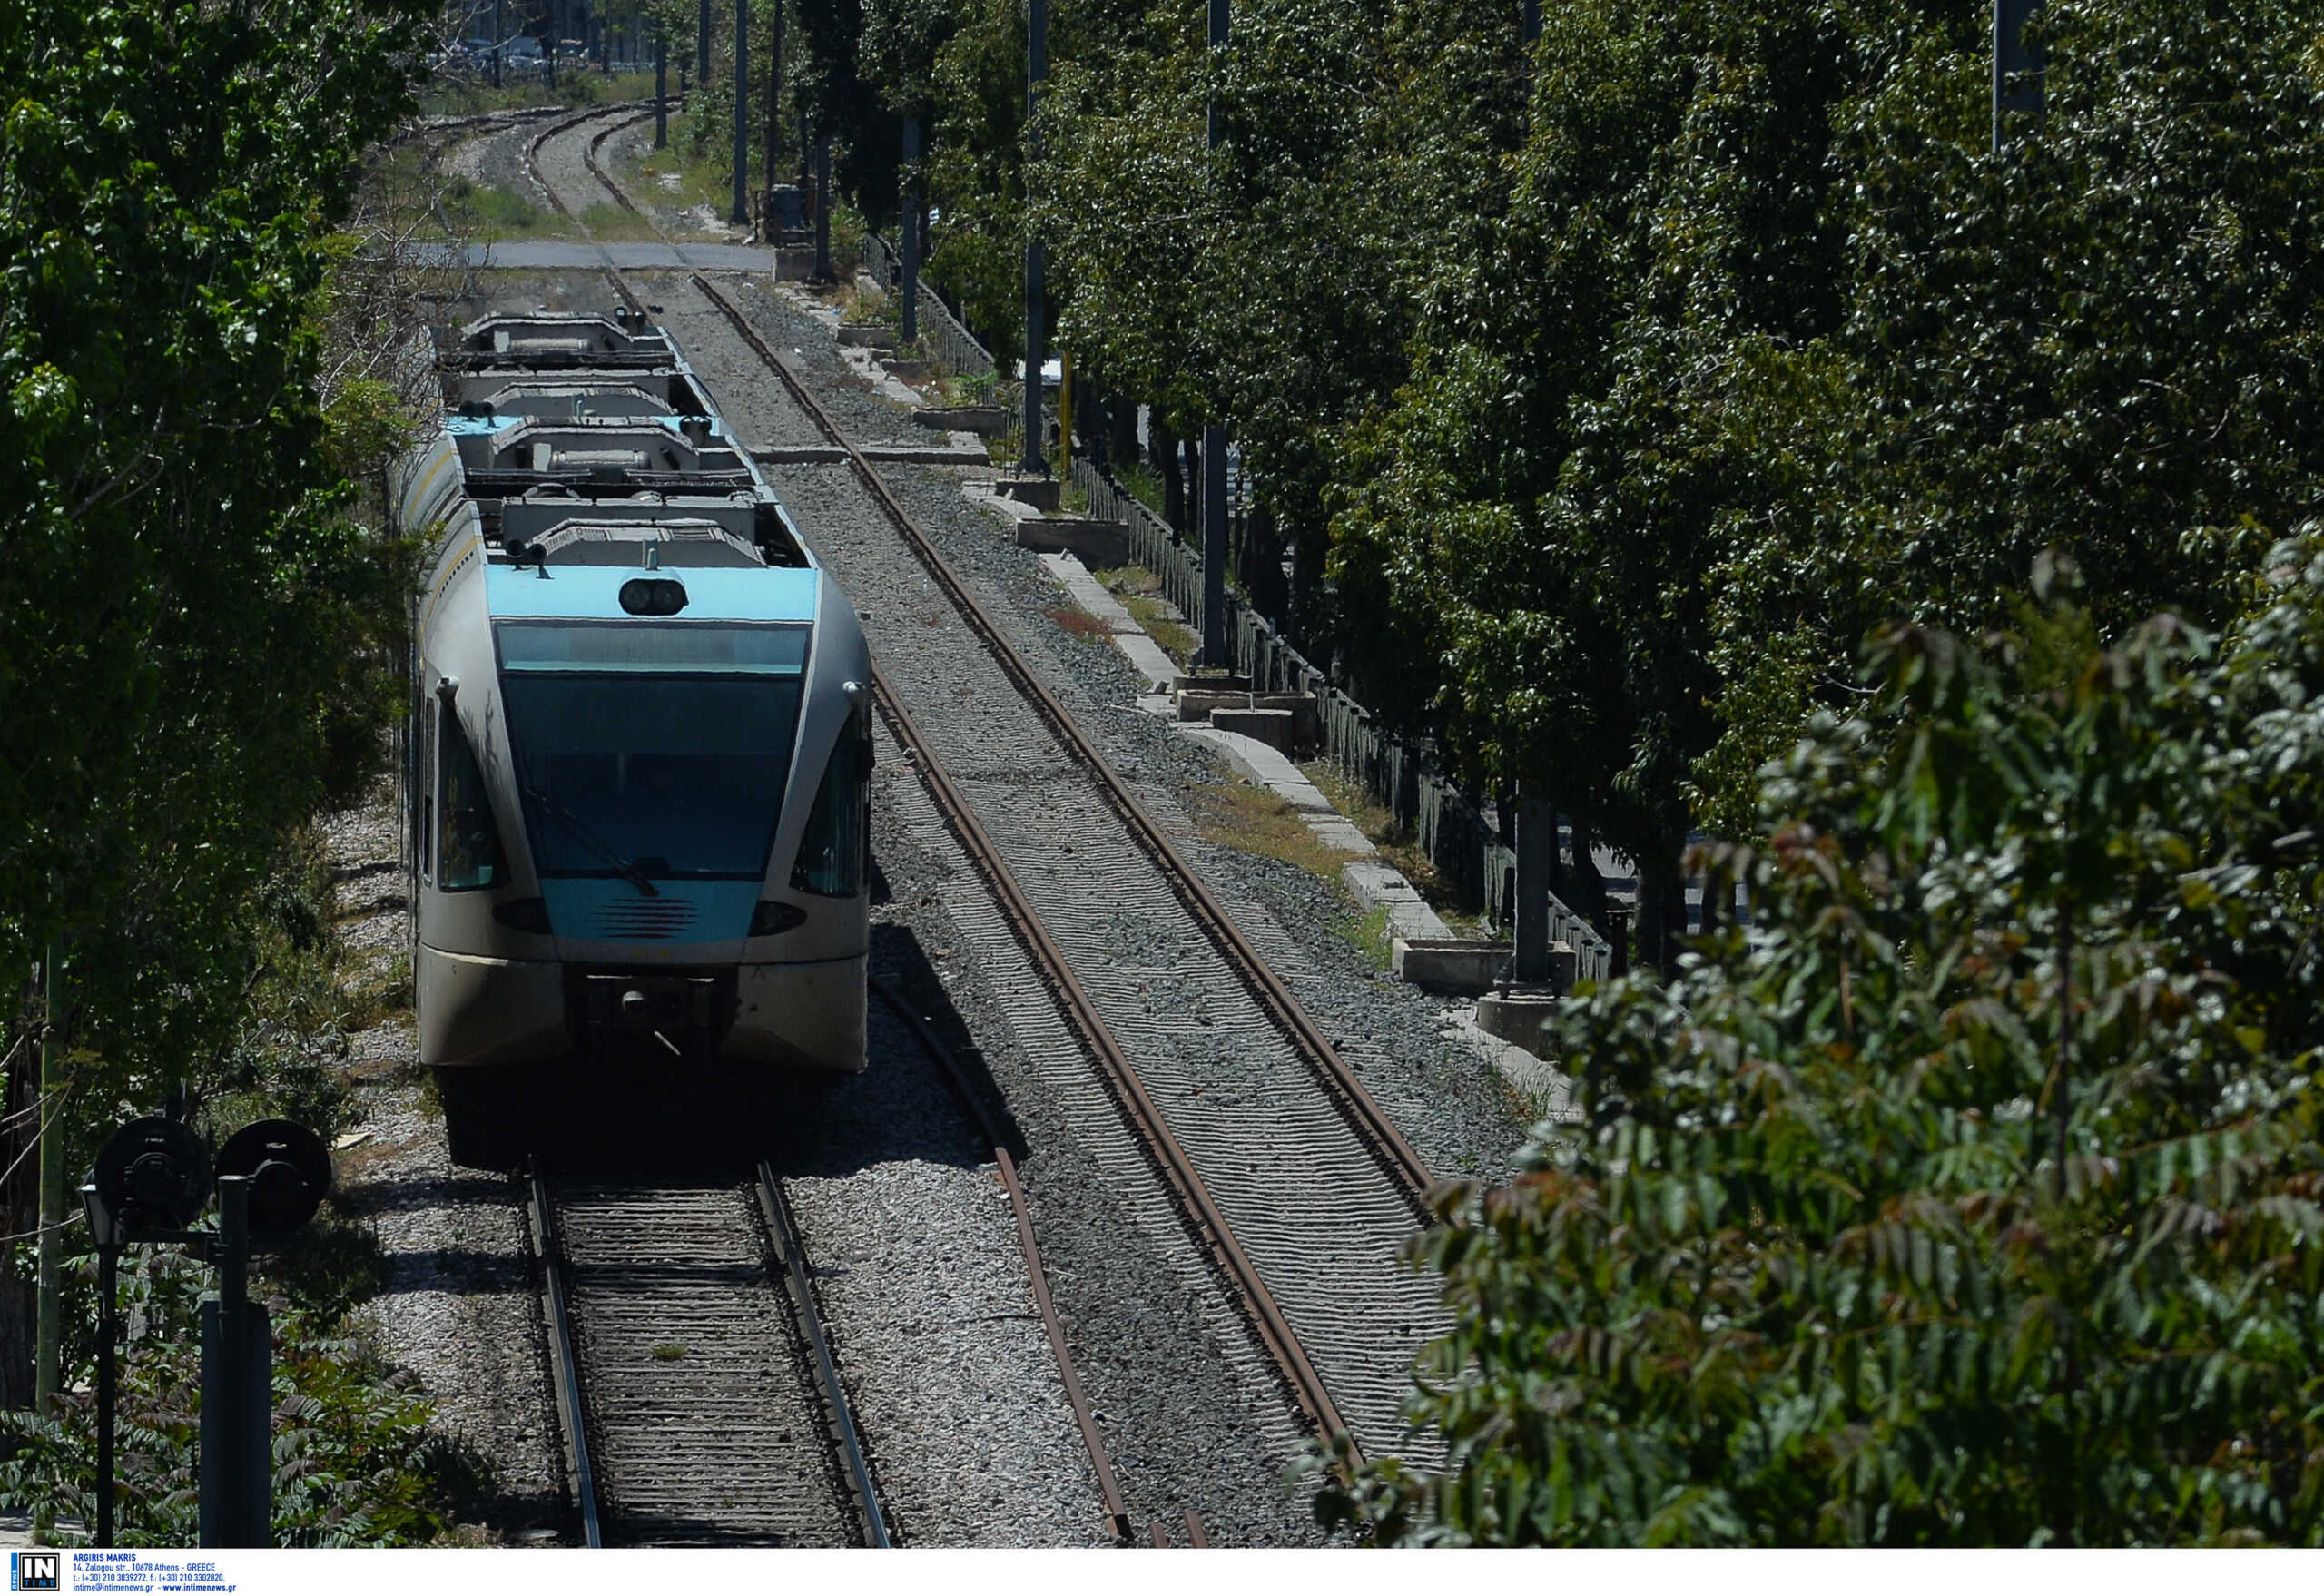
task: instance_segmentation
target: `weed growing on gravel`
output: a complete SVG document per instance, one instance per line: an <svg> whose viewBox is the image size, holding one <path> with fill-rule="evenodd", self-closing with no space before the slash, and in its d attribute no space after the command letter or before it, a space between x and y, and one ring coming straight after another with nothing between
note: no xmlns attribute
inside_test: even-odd
<svg viewBox="0 0 2324 1596"><path fill-rule="evenodd" d="M1048 606L1044 613L1065 632L1083 641L1103 641L1110 637L1110 628L1102 621L1077 608L1068 606Z"/></svg>
<svg viewBox="0 0 2324 1596"><path fill-rule="evenodd" d="M1379 970L1389 970L1393 964L1392 933L1386 906L1382 906L1347 921L1343 927L1343 935Z"/></svg>
<svg viewBox="0 0 2324 1596"><path fill-rule="evenodd" d="M1190 793L1190 805L1199 834L1209 842L1292 864L1338 888L1344 856L1317 840L1296 809L1271 792L1231 777L1195 787Z"/></svg>

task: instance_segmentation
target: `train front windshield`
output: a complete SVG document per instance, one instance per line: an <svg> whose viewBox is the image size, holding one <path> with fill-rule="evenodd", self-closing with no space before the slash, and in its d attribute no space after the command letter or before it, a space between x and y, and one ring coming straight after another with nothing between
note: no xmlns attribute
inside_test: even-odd
<svg viewBox="0 0 2324 1596"><path fill-rule="evenodd" d="M763 877L787 780L802 700L809 629L803 626L687 623L508 622L498 624L503 701L536 868L542 876L645 879L757 879Z"/></svg>

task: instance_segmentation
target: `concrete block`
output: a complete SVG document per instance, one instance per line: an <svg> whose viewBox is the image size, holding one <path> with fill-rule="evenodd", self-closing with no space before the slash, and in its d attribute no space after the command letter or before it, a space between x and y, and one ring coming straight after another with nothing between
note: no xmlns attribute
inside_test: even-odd
<svg viewBox="0 0 2324 1596"><path fill-rule="evenodd" d="M1303 816L1310 833L1323 845L1334 851L1360 857L1376 857L1377 848L1353 823L1342 819Z"/></svg>
<svg viewBox="0 0 2324 1596"><path fill-rule="evenodd" d="M816 264L816 253L812 245L783 245L774 251L773 280L778 282L810 281L813 277Z"/></svg>
<svg viewBox="0 0 2324 1596"><path fill-rule="evenodd" d="M922 408L913 411L913 420L918 425L933 429L963 431L984 437L997 436L1007 430L1008 418L999 407L952 406Z"/></svg>
<svg viewBox="0 0 2324 1596"><path fill-rule="evenodd" d="M919 360L900 360L890 358L883 361L887 374L900 381L913 383L926 379L930 372L930 362Z"/></svg>
<svg viewBox="0 0 2324 1596"><path fill-rule="evenodd" d="M1202 679L1182 679L1177 697L1177 718L1182 722L1207 722L1219 709L1249 708L1250 697L1247 692L1222 691L1193 685Z"/></svg>
<svg viewBox="0 0 2324 1596"><path fill-rule="evenodd" d="M1128 530L1123 523L1060 517L1042 517L1019 520L1014 527L1014 542L1020 547L1045 553L1072 553L1090 568L1115 568L1128 562Z"/></svg>
<svg viewBox="0 0 2324 1596"><path fill-rule="evenodd" d="M842 325L836 329L837 342L843 346L892 350L897 340L894 327L874 324Z"/></svg>
<svg viewBox="0 0 2324 1596"><path fill-rule="evenodd" d="M1561 999L1548 988L1531 987L1488 992L1478 1000L1477 1026L1488 1034L1522 1049L1539 1058L1546 1057L1550 1046L1542 1027L1555 1016Z"/></svg>
<svg viewBox="0 0 2324 1596"><path fill-rule="evenodd" d="M1317 704L1312 694L1276 694L1254 692L1249 701L1253 708L1287 711L1294 716L1292 745L1304 746L1315 742L1318 733Z"/></svg>
<svg viewBox="0 0 2324 1596"><path fill-rule="evenodd" d="M1060 507L1062 484L1054 478L1004 478L995 484L996 491L1001 495L1034 506L1045 512L1056 512Z"/></svg>
<svg viewBox="0 0 2324 1596"><path fill-rule="evenodd" d="M1513 951L1510 944L1456 940L1414 940L1399 937L1392 944L1393 973L1399 978L1430 991L1472 994L1491 992Z"/></svg>
<svg viewBox="0 0 2324 1596"><path fill-rule="evenodd" d="M1249 736L1279 750L1286 750L1291 746L1295 727L1295 714L1288 709L1239 707L1222 704L1214 708L1209 716L1210 724L1221 730Z"/></svg>

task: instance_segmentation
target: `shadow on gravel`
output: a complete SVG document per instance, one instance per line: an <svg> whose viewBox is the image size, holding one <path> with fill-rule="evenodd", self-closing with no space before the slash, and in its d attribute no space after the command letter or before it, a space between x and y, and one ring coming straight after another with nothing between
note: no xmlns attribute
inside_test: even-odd
<svg viewBox="0 0 2324 1596"><path fill-rule="evenodd" d="M749 1077L698 1066L604 1065L580 1060L459 1082L462 1101L445 1105L471 1128L458 1139L464 1167L503 1174L530 1166L563 1177L725 1183L748 1177L762 1158L787 1176L841 1177L875 1165L912 1160L975 1167L991 1160L984 1137L912 1029L874 991L869 1003L869 1063L863 1073L833 1079ZM948 1045L1014 1158L1024 1159L1028 1146L931 956L907 927L874 925L871 964ZM369 1207L393 1207L392 1192L367 1192Z"/></svg>

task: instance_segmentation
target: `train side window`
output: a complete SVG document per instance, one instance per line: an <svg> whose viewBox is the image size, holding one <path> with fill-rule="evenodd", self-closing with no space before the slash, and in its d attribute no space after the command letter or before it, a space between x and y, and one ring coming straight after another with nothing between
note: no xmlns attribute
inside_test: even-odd
<svg viewBox="0 0 2324 1596"><path fill-rule="evenodd" d="M422 881L432 883L435 879L434 837L436 749L435 725L433 719L418 719L413 741L417 751L414 786L413 819L415 827L414 850L418 872Z"/></svg>
<svg viewBox="0 0 2324 1596"><path fill-rule="evenodd" d="M480 767L450 704L439 704L438 745L438 773L437 855L440 872L438 885L445 891L476 890L504 884L508 872Z"/></svg>
<svg viewBox="0 0 2324 1596"><path fill-rule="evenodd" d="M825 897L852 897L860 892L868 854L868 783L872 762L870 739L852 723L832 751L815 798L791 882L793 890Z"/></svg>

